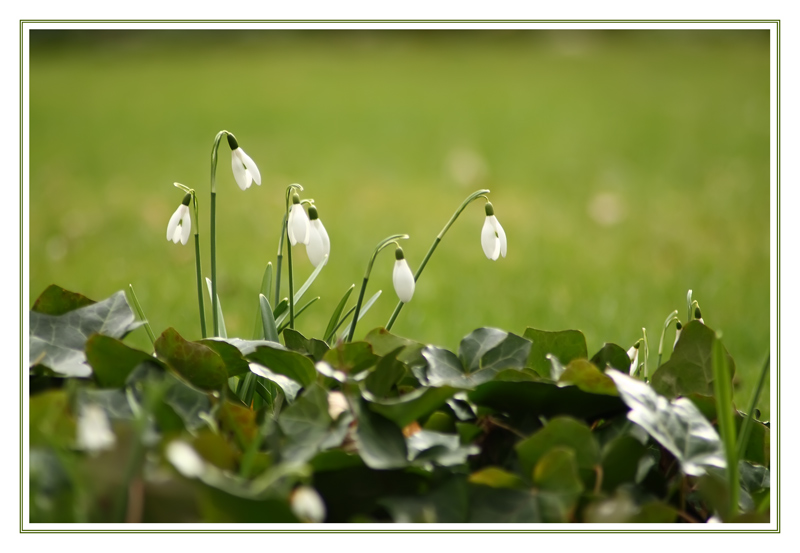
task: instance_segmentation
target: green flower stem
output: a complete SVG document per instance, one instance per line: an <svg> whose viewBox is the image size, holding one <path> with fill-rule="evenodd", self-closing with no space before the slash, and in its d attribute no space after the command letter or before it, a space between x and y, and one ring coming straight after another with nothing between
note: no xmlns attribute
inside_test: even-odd
<svg viewBox="0 0 800 553"><path fill-rule="evenodd" d="M280 239L278 256L275 304L277 305L279 296L282 254L283 245L285 236L288 237L288 217L290 206L290 200L293 193L297 190L302 191L303 187L297 183L289 185L286 189L285 198L285 212ZM292 253L291 240L287 246L288 278L289 276L289 328L294 329L294 293Z"/></svg>
<svg viewBox="0 0 800 553"><path fill-rule="evenodd" d="M274 300L273 305L277 306L280 300L280 295L281 275L283 255L284 238L287 233L287 214L285 214L282 221L276 267L275 288Z"/></svg>
<svg viewBox="0 0 800 553"><path fill-rule="evenodd" d="M138 317L143 321L145 329L152 344L154 346L156 338L150 325L145 315L136 295L132 284L129 284L129 287L134 306L137 312Z"/></svg>
<svg viewBox="0 0 800 553"><path fill-rule="evenodd" d="M202 276L201 259L199 237L199 210L196 196L192 190L195 225L195 229L194 233L195 243L196 273L199 311L202 337L206 339L207 333L204 306L203 292L202 285L203 281Z"/></svg>
<svg viewBox="0 0 800 553"><path fill-rule="evenodd" d="M386 238L378 244L372 253L365 273L355 309L349 334L347 338L348 342L352 341L355 331L361 306L369 278L376 256L381 250L400 239L407 239L410 237L405 234L395 234Z"/></svg>
<svg viewBox="0 0 800 553"><path fill-rule="evenodd" d="M292 252L293 248L290 242L287 247L288 274L289 290L289 328L294 329L294 294L293 271Z"/></svg>
<svg viewBox="0 0 800 553"><path fill-rule="evenodd" d="M211 171L210 184L211 192L210 215L210 242L212 293L212 306L213 332L215 337L219 336L218 304L217 295L216 252L216 191L215 180L218 157L218 149L222 137L230 133L226 130L222 130L216 135L211 153Z"/></svg>
<svg viewBox="0 0 800 553"><path fill-rule="evenodd" d="M678 320L677 315L678 311L674 310L666 319L663 326L659 343L658 353L657 368L661 366L663 347L664 339L666 330L669 326L674 320Z"/></svg>
<svg viewBox="0 0 800 553"><path fill-rule="evenodd" d="M470 203L480 197L485 197L484 195L490 192L488 189L482 189L473 193L464 200L448 221L447 223L437 236L423 259L414 275L415 282L417 281L432 255L436 249L446 233L458 217ZM392 314L386 326L387 331L391 329L404 304L402 301L399 301Z"/></svg>

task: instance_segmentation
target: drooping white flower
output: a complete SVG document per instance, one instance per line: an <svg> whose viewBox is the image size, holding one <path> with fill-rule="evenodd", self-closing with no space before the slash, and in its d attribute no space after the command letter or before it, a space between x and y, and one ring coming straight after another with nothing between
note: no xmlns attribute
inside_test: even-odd
<svg viewBox="0 0 800 553"><path fill-rule="evenodd" d="M308 216L300 203L299 195L295 193L292 199L293 204L290 210L287 223L288 234L291 245L296 246L299 242L308 246L310 237L309 227L310 227Z"/></svg>
<svg viewBox="0 0 800 553"><path fill-rule="evenodd" d="M682 325L679 320L676 325L676 333L675 340L673 346L673 350L674 350L678 342L682 329Z"/></svg>
<svg viewBox="0 0 800 553"><path fill-rule="evenodd" d="M316 523L320 523L324 521L326 514L326 510L324 502L318 493L314 488L307 486L300 486L292 492L290 502L291 510L295 516L303 522Z"/></svg>
<svg viewBox="0 0 800 553"><path fill-rule="evenodd" d="M630 372L628 373L633 377L638 368L639 344L638 342L628 350L627 354L631 362Z"/></svg>
<svg viewBox="0 0 800 553"><path fill-rule="evenodd" d="M194 478L202 475L205 469L205 462L191 445L181 440L173 440L167 447L165 453L167 458L178 471L184 476L188 478Z"/></svg>
<svg viewBox="0 0 800 553"><path fill-rule="evenodd" d="M77 447L82 450L94 452L113 448L116 440L107 415L103 408L94 404L85 404L81 409L77 427Z"/></svg>
<svg viewBox="0 0 800 553"><path fill-rule="evenodd" d="M191 194L186 193L181 204L176 210L171 217L168 224L166 235L167 240L171 241L176 244L179 242L184 245L187 243L191 232L191 219L189 205L191 201Z"/></svg>
<svg viewBox="0 0 800 553"><path fill-rule="evenodd" d="M415 280L406 260L405 260L402 248L398 247L396 250L396 260L393 272L393 284L397 295L401 302L406 303L412 299L415 288Z"/></svg>
<svg viewBox="0 0 800 553"><path fill-rule="evenodd" d="M237 184L241 190L245 190L250 187L254 180L258 186L261 184L261 178L259 170L253 160L239 147L236 138L228 132L227 136L228 142L231 149L231 161L233 173Z"/></svg>
<svg viewBox="0 0 800 553"><path fill-rule="evenodd" d="M321 263L327 263L330 252L330 241L326 230L318 216L316 207L312 205L308 208L309 226L309 238L307 246L307 254L312 265L316 268Z"/></svg>
<svg viewBox="0 0 800 553"><path fill-rule="evenodd" d="M507 248L507 240L504 230L495 216L492 204L488 201L485 206L486 218L481 233L481 242L483 250L487 258L491 260L496 260L501 255L506 258Z"/></svg>

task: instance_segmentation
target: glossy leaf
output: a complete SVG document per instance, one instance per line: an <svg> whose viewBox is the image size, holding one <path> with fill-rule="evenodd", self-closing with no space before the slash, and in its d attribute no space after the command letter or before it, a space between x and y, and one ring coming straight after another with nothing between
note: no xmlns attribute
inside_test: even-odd
<svg viewBox="0 0 800 553"><path fill-rule="evenodd" d="M367 392L364 393L365 398L369 400L368 406L373 411L382 415L388 419L393 421L401 428L436 411L451 397L456 393L457 389L449 387L430 388L426 386L395 398L380 400Z"/></svg>
<svg viewBox="0 0 800 553"><path fill-rule="evenodd" d="M268 345L260 345L245 357L269 369L274 373L282 374L305 386L312 384L316 378L316 372L313 362L305 356L299 353L288 350L278 344L269 343Z"/></svg>
<svg viewBox="0 0 800 553"><path fill-rule="evenodd" d="M96 302L80 294L68 291L54 284L47 287L37 299L31 309L34 312L56 316L84 307L95 304Z"/></svg>
<svg viewBox="0 0 800 553"><path fill-rule="evenodd" d="M85 377L91 375L91 368L87 365L84 350L87 338L96 333L115 338L121 338L142 324L136 320L122 290L103 301L69 311L61 315L51 315L30 311L30 365L41 364L64 376Z"/></svg>
<svg viewBox="0 0 800 553"><path fill-rule="evenodd" d="M288 402L292 404L302 387L300 383L282 374L278 374L263 366L257 363L250 363L249 370L254 374L270 381L279 387L283 392Z"/></svg>
<svg viewBox="0 0 800 553"><path fill-rule="evenodd" d="M684 326L677 344L670 359L655 371L652 377L651 385L656 392L671 399L680 396L685 396L691 393L714 395L714 376L712 358L712 349L715 337L715 332L700 322L695 320ZM728 372L732 378L735 371L735 363L728 353L724 350L724 357L727 363Z"/></svg>
<svg viewBox="0 0 800 553"><path fill-rule="evenodd" d="M540 461L553 447L560 446L571 448L575 452L575 456L578 467L585 470L593 470L600 461L600 454L599 447L588 426L577 420L566 417L559 417L550 420L543 428L528 438L518 443L515 447L523 475L528 478L532 478L534 468Z"/></svg>
<svg viewBox="0 0 800 553"><path fill-rule="evenodd" d="M506 471L500 468L490 466L473 473L469 477L469 482L495 488L518 489L524 489L529 486L517 475Z"/></svg>
<svg viewBox="0 0 800 553"><path fill-rule="evenodd" d="M533 474L533 483L538 489L543 519L547 522L568 522L573 512L584 487L578 474L578 467L574 449L558 446L549 450L539 461L536 465Z"/></svg>
<svg viewBox="0 0 800 553"><path fill-rule="evenodd" d="M578 330L568 330L553 332L540 330L528 327L522 336L532 342L530 353L525 366L534 370L542 377L548 377L550 373L550 362L547 358L548 354L554 355L563 366L575 359L584 359L588 358L585 336Z"/></svg>
<svg viewBox="0 0 800 553"><path fill-rule="evenodd" d="M328 345L322 341L314 338L308 339L299 332L293 329L286 329L283 334L286 347L292 350L311 357L316 362L322 360L325 354L329 349Z"/></svg>
<svg viewBox="0 0 800 553"><path fill-rule="evenodd" d="M155 349L158 356L182 378L197 388L203 390L218 390L227 384L228 377L224 361L214 350L203 344L184 340L173 328L169 328L161 334L155 343Z"/></svg>
<svg viewBox="0 0 800 553"><path fill-rule="evenodd" d="M117 339L99 334L94 334L86 341L86 357L93 370L94 376L99 386L106 388L120 388L124 386L127 378L136 367L142 363L150 363L161 366L160 362L148 353L129 347Z"/></svg>
<svg viewBox="0 0 800 553"><path fill-rule="evenodd" d="M222 359L225 365L228 376L238 376L243 374L247 374L250 370L248 361L243 356L241 352L238 348L226 341L220 339L208 338L198 342L208 347L218 354Z"/></svg>
<svg viewBox="0 0 800 553"><path fill-rule="evenodd" d="M401 346L381 357L376 365L375 370L370 373L365 380L365 384L366 390L376 398L380 399L385 398L389 395L392 389L402 377L406 374L407 370L404 364L397 359L397 355L405 348Z"/></svg>
<svg viewBox="0 0 800 553"><path fill-rule="evenodd" d="M614 382L608 376L603 373L592 363L584 359L576 359L568 364L558 380L559 385L575 385L581 390L589 393L619 396Z"/></svg>
<svg viewBox="0 0 800 553"><path fill-rule="evenodd" d="M278 423L281 429L289 438L288 444L283 450L282 455L286 460L298 462L304 462L312 458L319 449L333 421L328 412L328 403L326 390L315 384L305 390L301 396L281 413Z"/></svg>
<svg viewBox="0 0 800 553"><path fill-rule="evenodd" d="M631 366L631 361L627 354L627 351L619 345L611 343L605 343L601 349L591 358L591 362L597 367L603 370L609 367L614 368L622 372L628 373Z"/></svg>
<svg viewBox="0 0 800 553"><path fill-rule="evenodd" d="M379 470L404 467L408 464L408 453L405 439L399 427L387 418L371 411L364 400L359 400L356 404L358 424L355 436L360 456L368 467Z"/></svg>
<svg viewBox="0 0 800 553"><path fill-rule="evenodd" d="M641 426L657 441L677 458L686 474L693 476L700 476L706 473L706 467L725 468L725 459L720 439L715 430L693 403L688 398L680 398L671 402L656 393L650 386L610 368L606 373L614 380L623 400L631 409L627 416L633 422Z"/></svg>
<svg viewBox="0 0 800 553"><path fill-rule="evenodd" d="M373 366L378 362L380 358L372 352L372 347L369 343L361 341L354 342L340 343L325 353L322 359L334 368L347 374L357 374Z"/></svg>

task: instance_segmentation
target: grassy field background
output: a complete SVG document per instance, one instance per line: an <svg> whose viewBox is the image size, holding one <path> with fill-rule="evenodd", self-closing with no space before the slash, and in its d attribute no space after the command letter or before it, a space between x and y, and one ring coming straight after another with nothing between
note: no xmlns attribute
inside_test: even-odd
<svg viewBox="0 0 800 553"><path fill-rule="evenodd" d="M769 345L769 47L767 31L502 31L413 31L93 32L39 30L31 32L30 147L30 301L52 282L99 300L132 283L156 334L171 326L188 338L199 338L193 248L165 241L166 224L183 195L171 185L175 180L199 190L204 273L210 277L208 245L209 154L215 133L228 128L259 166L264 184L240 192L232 177L228 146L221 148L217 181L219 290L229 335L251 338L261 277L267 261L275 261L285 186L298 181L315 200L332 242L331 260L306 297L322 297L297 323L301 333L318 336L347 286L360 283L371 250L386 235L402 232L412 235L403 245L413 270L461 199L477 188L489 188L497 216L508 235L508 257L492 263L483 256L479 238L484 216L480 201L466 210L441 243L394 328L395 333L453 349L470 330L489 325L521 334L528 325L547 330L574 328L584 331L591 352L610 340L628 348L646 326L654 357L663 319L675 308L685 321L685 293L691 287L709 325L722 332L740 377L736 403L743 409ZM385 292L359 325L357 337L386 323L397 300L390 281L394 257L389 249L378 257L367 294ZM303 282L312 269L302 248L296 254L296 280ZM138 330L131 341L146 348L147 336ZM759 403L768 417L768 395Z"/></svg>

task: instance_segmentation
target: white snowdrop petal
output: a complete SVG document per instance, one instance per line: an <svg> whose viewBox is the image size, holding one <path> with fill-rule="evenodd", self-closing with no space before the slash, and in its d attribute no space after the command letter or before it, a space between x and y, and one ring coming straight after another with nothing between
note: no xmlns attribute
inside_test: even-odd
<svg viewBox="0 0 800 553"><path fill-rule="evenodd" d="M324 502L318 493L314 488L307 486L299 486L292 494L290 503L292 511L297 518L305 522L316 523L320 523L324 521L326 514L326 510Z"/></svg>
<svg viewBox="0 0 800 553"><path fill-rule="evenodd" d="M307 246L307 254L312 265L316 268L322 261L324 257L323 242L317 228L313 223L318 220L312 222L309 233L309 240Z"/></svg>
<svg viewBox="0 0 800 553"><path fill-rule="evenodd" d="M323 246L323 256L327 255L328 257L325 261L326 264L329 259L330 251L330 240L327 232L325 228L320 219L315 219L313 222L322 240Z"/></svg>
<svg viewBox="0 0 800 553"><path fill-rule="evenodd" d="M104 410L98 405L91 404L82 406L77 427L77 448L93 452L112 448L117 440L111 428L110 422Z"/></svg>
<svg viewBox="0 0 800 553"><path fill-rule="evenodd" d="M252 159L241 148L237 148L238 152L240 153L240 157L244 165L257 185L261 185L261 176L259 171L256 165Z"/></svg>
<svg viewBox="0 0 800 553"><path fill-rule="evenodd" d="M500 248L500 253L505 259L507 251L507 242L506 235L503 228L495 216L491 216L493 226L497 234L499 240Z"/></svg>
<svg viewBox="0 0 800 553"><path fill-rule="evenodd" d="M181 227L182 231L180 240L182 245L186 245L189 239L191 232L191 217L189 212L187 208L187 212L183 218L181 223Z"/></svg>
<svg viewBox="0 0 800 553"><path fill-rule="evenodd" d="M673 344L673 350L674 350L679 340L682 329L677 329L676 332L675 340Z"/></svg>
<svg viewBox="0 0 800 553"><path fill-rule="evenodd" d="M248 188L249 184L247 171L241 159L238 154L239 148L232 151L231 160L232 169L235 180L240 189L244 191Z"/></svg>
<svg viewBox="0 0 800 553"><path fill-rule="evenodd" d="M194 449L194 448L184 441L178 440L174 440L168 445L165 452L167 458L174 467L184 476L188 478L194 478L203 474L205 467L205 462Z"/></svg>
<svg viewBox="0 0 800 553"><path fill-rule="evenodd" d="M182 204L178 207L169 220L166 235L166 239L169 241L173 240L175 230L179 223L181 218L181 210Z"/></svg>
<svg viewBox="0 0 800 553"><path fill-rule="evenodd" d="M297 243L308 244L309 238L309 221L304 209L300 204L293 204L291 209L290 216L289 225L294 236L294 241L293 246Z"/></svg>
<svg viewBox="0 0 800 553"><path fill-rule="evenodd" d="M180 225L178 225L175 229L174 233L173 234L172 241L175 245L176 244L181 241L181 235L182 229Z"/></svg>
<svg viewBox="0 0 800 553"><path fill-rule="evenodd" d="M488 259L495 260L498 258L500 251L500 242L496 235L494 226L489 218L494 216L487 216L481 232L481 242L484 253Z"/></svg>
<svg viewBox="0 0 800 553"><path fill-rule="evenodd" d="M415 283L413 275L405 259L396 260L393 272L393 283L397 296L403 303L407 303L412 299L415 288Z"/></svg>
<svg viewBox="0 0 800 553"><path fill-rule="evenodd" d="M631 362L630 372L629 373L632 377L638 368L638 358L639 350L635 348L635 352Z"/></svg>

